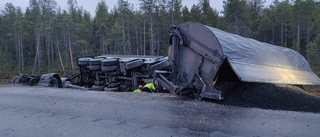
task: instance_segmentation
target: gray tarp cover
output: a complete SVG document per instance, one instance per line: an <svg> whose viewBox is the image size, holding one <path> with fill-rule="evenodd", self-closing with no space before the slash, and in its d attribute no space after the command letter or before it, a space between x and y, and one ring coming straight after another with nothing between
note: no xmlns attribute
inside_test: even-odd
<svg viewBox="0 0 320 137"><path fill-rule="evenodd" d="M235 72L241 81L250 82L273 83L287 84L306 85L320 85L320 79L314 74L305 58L300 54L294 50L257 41L257 40L241 37L241 36L229 33L211 27L205 26L209 29L214 33L218 40L222 48L224 55L227 59L232 68Z"/></svg>

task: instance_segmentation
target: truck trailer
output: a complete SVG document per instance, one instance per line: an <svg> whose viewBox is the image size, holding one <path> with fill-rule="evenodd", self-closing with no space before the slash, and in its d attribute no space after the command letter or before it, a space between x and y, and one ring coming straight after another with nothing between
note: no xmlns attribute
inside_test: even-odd
<svg viewBox="0 0 320 137"><path fill-rule="evenodd" d="M35 82L28 82L35 84L40 81L43 85L50 86L76 88L88 90L111 91L124 92L129 91L131 92L139 86L150 82L154 83L158 91L165 91L183 95L191 95L200 100L204 98L222 100L227 93L231 90L234 85L240 82L261 83L286 84L293 85L320 85L320 80L310 67L306 59L299 53L291 49L270 44L233 34L199 23L192 22L188 22L170 27L170 44L169 56L114 55L106 54L93 57L84 57L77 59L80 72L74 76L60 78L57 74L53 73L38 76ZM19 83L23 81L21 76L15 76L12 81L14 83Z"/></svg>

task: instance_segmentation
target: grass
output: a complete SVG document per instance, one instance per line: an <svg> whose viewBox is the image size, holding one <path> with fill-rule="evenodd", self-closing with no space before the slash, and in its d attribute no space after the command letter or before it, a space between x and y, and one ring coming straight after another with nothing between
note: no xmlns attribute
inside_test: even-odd
<svg viewBox="0 0 320 137"><path fill-rule="evenodd" d="M0 72L0 84L10 83L9 82L10 80L13 76L18 75L12 72Z"/></svg>

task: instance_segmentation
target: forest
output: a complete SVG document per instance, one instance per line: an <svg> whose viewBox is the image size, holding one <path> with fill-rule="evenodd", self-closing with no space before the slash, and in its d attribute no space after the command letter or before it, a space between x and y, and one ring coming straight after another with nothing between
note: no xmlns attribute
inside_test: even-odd
<svg viewBox="0 0 320 137"><path fill-rule="evenodd" d="M200 0L190 8L182 5L183 0L139 0L139 7L135 7L126 0L118 0L116 7L108 7L105 0L102 0L98 3L94 14L90 13L77 4L77 0L67 0L68 9L62 9L55 0L30 0L29 5L25 11L11 3L6 3L5 7L0 14L0 79L7 79L16 74L23 73L36 75L51 72L56 72L62 75L69 75L77 72L77 58L85 56L95 56L103 54L120 54L166 56L168 44L170 25L179 24L185 22L198 22L229 32L268 43L293 49L302 54L309 62L313 70L320 76L320 2L315 0L274 0L271 5L265 5L265 0L223 0L223 11L219 12L210 6L210 0Z"/></svg>

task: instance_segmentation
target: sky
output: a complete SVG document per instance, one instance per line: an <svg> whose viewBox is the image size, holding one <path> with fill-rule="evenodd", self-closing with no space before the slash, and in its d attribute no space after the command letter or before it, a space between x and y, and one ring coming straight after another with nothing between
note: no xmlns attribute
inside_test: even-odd
<svg viewBox="0 0 320 137"><path fill-rule="evenodd" d="M97 5L101 0L77 0L79 8L81 6L82 6L84 10L89 11L92 16L95 14L96 7ZM21 7L21 8L24 13L25 9L29 6L29 0L0 0L0 11L4 10L5 4L11 2L14 6L18 6ZM210 0L210 4L212 8L218 10L216 11L221 12L223 9L223 0ZM182 0L182 4L183 6L187 6L189 9L190 10L193 4L198 4L199 2L199 0ZM67 0L55 0L57 3L63 9L67 9ZM107 5L110 8L108 9L113 9L113 8L116 4L118 0L105 0ZM139 7L138 2L139 4L139 0L128 0L129 3L133 4L135 9L138 9ZM266 0L266 1L265 5L269 5L271 4L273 0Z"/></svg>

